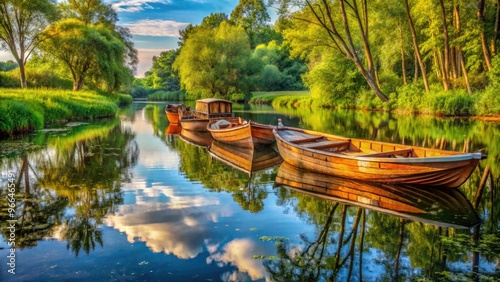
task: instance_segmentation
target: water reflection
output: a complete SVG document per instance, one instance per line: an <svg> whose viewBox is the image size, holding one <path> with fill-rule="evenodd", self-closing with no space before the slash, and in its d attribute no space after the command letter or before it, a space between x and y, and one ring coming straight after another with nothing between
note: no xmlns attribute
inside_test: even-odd
<svg viewBox="0 0 500 282"><path fill-rule="evenodd" d="M459 190L455 189L436 187L430 187L421 188L409 185L400 185L372 183L341 178L317 173L297 168L284 162L280 167L274 184L317 197L321 197L342 203L392 215L403 219L431 224L443 227L470 229L480 223L480 219L470 202Z"/></svg>
<svg viewBox="0 0 500 282"><path fill-rule="evenodd" d="M18 201L15 218L20 227L16 231L17 246L22 249L26 247L35 247L42 238L54 236L67 242L67 247L77 255L83 250L87 254L98 245L103 245L101 225L105 216L113 212L118 204L122 203L121 186L130 180L129 170L136 162L139 154L134 138L134 133L121 127L117 120L73 130L63 135L44 135L36 138L45 138L50 147L9 161L21 163L17 172L18 178L16 185ZM2 213L2 218L9 219L6 214Z"/></svg>
<svg viewBox="0 0 500 282"><path fill-rule="evenodd" d="M460 187L462 197L451 196L463 203L454 209L440 192L422 199L411 192L398 195L397 201L417 210L410 213L404 209L392 214L379 200L377 208L371 208L365 194L362 206L353 202L320 198L281 187L273 188L275 182L292 186L291 182L284 183L281 167L269 167L256 172L247 165L242 171L243 159L250 160L250 155L234 156L214 158L209 152L212 139L189 136L189 132L171 130L163 110L165 104L135 104L119 118L76 127L62 132L53 131L29 136L23 142L34 145L14 157L1 157L0 166L2 172L14 171L16 175L17 222L16 243L22 263L14 281L69 280L103 280L184 281L188 280L237 281L340 281L489 280L497 279L500 249L498 224L500 172L500 129L499 124L470 120L400 117L381 113L335 112L323 109L273 110L267 107L235 109L241 117L272 125L280 117L285 124L341 135L467 151L487 148L489 157L479 165L465 184ZM6 178L2 176L0 184L1 226L4 240L0 242L1 262L6 253L7 223ZM458 229L474 225L469 219L477 219L466 204L470 202L483 222L473 228ZM12 279L2 272L0 279Z"/></svg>

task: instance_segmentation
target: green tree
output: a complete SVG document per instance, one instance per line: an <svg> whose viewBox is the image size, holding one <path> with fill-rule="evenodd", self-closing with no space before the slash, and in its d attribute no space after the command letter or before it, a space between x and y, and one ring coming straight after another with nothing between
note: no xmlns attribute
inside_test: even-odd
<svg viewBox="0 0 500 282"><path fill-rule="evenodd" d="M57 11L54 0L0 0L0 48L9 49L19 67L20 77L20 85L22 89L27 87L25 68L25 64L30 56L40 43L41 39L40 35L49 24L57 18Z"/></svg>
<svg viewBox="0 0 500 282"><path fill-rule="evenodd" d="M46 39L42 46L47 55L64 64L71 74L73 81L73 90L79 90L85 84L111 91L119 90L123 87L131 85L138 61L137 52L131 40L132 37L128 29L115 25L119 18L111 6L105 4L100 0L71 0L59 6L64 19L48 27L44 33Z"/></svg>
<svg viewBox="0 0 500 282"><path fill-rule="evenodd" d="M18 67L18 64L11 60L4 62L0 62L0 71L2 71L6 72L14 69Z"/></svg>
<svg viewBox="0 0 500 282"><path fill-rule="evenodd" d="M172 66L175 60L179 53L179 49L174 50L170 50L161 52L159 56L154 56L152 68L145 74L148 86L156 89L161 88L167 91L175 91L180 90L179 78L176 71L173 70Z"/></svg>
<svg viewBox="0 0 500 282"><path fill-rule="evenodd" d="M183 45L178 56L175 61L173 67L178 72L181 79L181 86L190 93L200 93L204 97L214 97L229 98L232 93L243 92L248 92L250 88L249 80L251 76L260 70L260 65L258 61L251 58L251 51L249 45L248 37L242 27L236 27L224 21L215 29L200 27L191 33Z"/></svg>
<svg viewBox="0 0 500 282"><path fill-rule="evenodd" d="M310 41L313 46L333 51L339 52L353 63L356 67L374 93L383 101L387 101L388 97L381 90L379 84L377 71L372 50L372 41L370 37L369 12L368 2L364 1L337 1L333 2L328 0L314 1L304 0L306 1L300 1L302 8L293 14L293 29L297 32L293 33L289 33L289 36L293 34L302 37L301 32L310 35L301 41ZM311 35L311 31L322 39L320 43L316 37ZM285 4L289 0L284 0Z"/></svg>
<svg viewBox="0 0 500 282"><path fill-rule="evenodd" d="M122 77L127 75L127 70L124 66L124 60L125 46L121 40L113 35L108 29L98 25L85 25L82 21L75 19L67 19L58 22L49 27L45 32L47 40L43 42L42 47L45 51L67 65L70 71L73 81L73 92L82 89L86 79L92 72L95 77L100 76L103 82L105 82L108 90L115 90Z"/></svg>
<svg viewBox="0 0 500 282"><path fill-rule="evenodd" d="M231 21L235 24L244 28L249 37L250 41L251 48L253 49L259 44L263 43L267 43L265 34L269 31L269 27L270 17L268 13L265 5L262 0L240 0L239 3L231 13Z"/></svg>
<svg viewBox="0 0 500 282"><path fill-rule="evenodd" d="M290 55L288 46L283 44L279 44L275 39L266 44L259 44L254 51L253 56L259 58L263 63L265 65L260 74L259 82L259 90L269 91L290 90L299 90L304 89L301 77L306 71L307 67L302 59L296 58L290 58Z"/></svg>

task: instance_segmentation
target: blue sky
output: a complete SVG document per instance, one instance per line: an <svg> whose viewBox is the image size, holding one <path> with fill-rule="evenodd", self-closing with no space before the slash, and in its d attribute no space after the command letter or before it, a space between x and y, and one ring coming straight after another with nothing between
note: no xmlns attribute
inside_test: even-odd
<svg viewBox="0 0 500 282"><path fill-rule="evenodd" d="M143 77L145 72L151 68L153 56L158 55L163 51L178 48L177 42L179 35L179 30L190 24L199 24L203 18L214 12L223 12L229 15L239 2L239 0L131 0L103 0L104 3L111 4L114 10L117 11L119 18L119 25L129 28L131 32L135 46L139 53L139 63L136 76ZM12 59L8 52L0 51L0 61L6 61ZM269 12L272 18L272 11Z"/></svg>
<svg viewBox="0 0 500 282"><path fill-rule="evenodd" d="M104 0L108 3L118 12L120 25L129 28L132 34L136 49L138 49L140 62L136 76L143 77L144 72L150 69L153 55L157 55L162 51L177 48L177 43L179 35L179 30L190 24L199 24L203 18L214 12L223 12L229 15L233 9L237 6L239 0L218 0L214 1L204 0Z"/></svg>

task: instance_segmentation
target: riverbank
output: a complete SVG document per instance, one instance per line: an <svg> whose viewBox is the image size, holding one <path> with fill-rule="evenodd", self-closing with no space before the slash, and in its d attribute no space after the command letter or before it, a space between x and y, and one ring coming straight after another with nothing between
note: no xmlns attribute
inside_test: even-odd
<svg viewBox="0 0 500 282"><path fill-rule="evenodd" d="M314 97L307 91L284 91L282 92L254 92L249 102L253 104L268 104L276 108L290 107L294 108L305 107L335 108L368 111L379 111L403 114L422 114L440 116L459 116L498 121L500 114L500 98L490 99L488 91L474 93L470 95L462 91L450 91L446 92L426 93L420 96L414 93L410 95L404 91L398 95L392 94L389 102L383 102L369 93L365 92L361 93L354 102L346 103L341 100L327 102L320 97Z"/></svg>
<svg viewBox="0 0 500 282"><path fill-rule="evenodd" d="M15 133L43 129L45 125L57 122L65 121L84 120L114 116L120 107L132 103L132 97L128 95L122 94L98 93L93 91L83 91L75 92L66 90L52 89L0 89L0 135L7 135Z"/></svg>

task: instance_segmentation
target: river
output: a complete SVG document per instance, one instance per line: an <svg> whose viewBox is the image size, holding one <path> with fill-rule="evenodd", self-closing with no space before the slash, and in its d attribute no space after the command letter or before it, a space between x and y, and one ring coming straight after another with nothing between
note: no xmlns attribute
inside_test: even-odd
<svg viewBox="0 0 500 282"><path fill-rule="evenodd" d="M499 278L500 254L499 222L500 210L500 123L470 119L442 118L427 116L396 116L391 114L320 109L274 109L268 106L234 104L235 115L265 124L276 124L279 117L285 124L339 135L461 151L487 150L488 158L482 161L466 183L454 191L439 189L395 190L389 194L387 188L329 178L325 180L346 185L355 190L387 194L384 202L367 201L370 195L362 194L357 201L350 198L329 199L301 192L286 180L287 175L298 173L301 178L308 172L298 172L276 160L256 171L248 171L247 160L277 158L275 147L249 154L221 157L204 146L212 142L205 137L183 134L180 128L169 124L163 111L166 103L137 103L119 113L118 118L53 126L45 130L0 141L1 238L0 243L0 281L366 281L463 280L490 281Z"/></svg>

